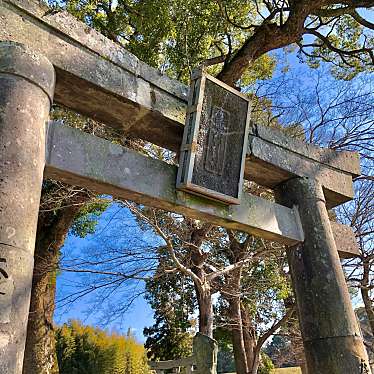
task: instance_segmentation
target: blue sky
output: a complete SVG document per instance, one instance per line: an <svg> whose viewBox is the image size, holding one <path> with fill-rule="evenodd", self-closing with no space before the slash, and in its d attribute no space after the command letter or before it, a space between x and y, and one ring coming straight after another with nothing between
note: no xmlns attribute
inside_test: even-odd
<svg viewBox="0 0 374 374"><path fill-rule="evenodd" d="M117 319L107 324L101 322L108 314L105 308L110 309L112 305L122 303L125 297L126 290L120 289L118 293L114 293L109 299L98 303L95 297L97 293L90 294L71 304L59 303L66 296L77 291L89 281L94 279L92 275L63 272L57 277L57 299L58 305L55 315L55 320L59 325L71 319L79 319L85 323L107 328L109 331L114 330L125 334L130 327L138 340L144 342L143 327L153 325L153 312L143 297L137 298L128 311ZM101 216L95 233L82 238L69 235L62 250L62 266L69 266L71 259L94 259L98 251L102 251L104 256L108 248L119 250L134 246L156 245L158 241L155 235L149 231L145 232L139 229L133 217L126 208L121 207L113 203ZM138 292L144 291L144 282L134 285L134 283L123 288L131 290L135 287Z"/></svg>

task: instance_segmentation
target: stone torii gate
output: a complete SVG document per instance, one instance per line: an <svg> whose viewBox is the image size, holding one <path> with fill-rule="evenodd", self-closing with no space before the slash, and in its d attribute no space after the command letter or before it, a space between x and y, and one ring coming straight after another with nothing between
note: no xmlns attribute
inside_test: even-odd
<svg viewBox="0 0 374 374"><path fill-rule="evenodd" d="M287 138L278 131L260 126L251 127L245 162L244 177L259 184L276 190L278 204L243 193L239 205L225 205L175 189L177 171L175 167L63 125L51 123L46 127L51 104L55 102L132 135L177 152L181 145L188 92L187 87L160 74L120 47L64 12L51 14L37 2L22 0L0 0L0 264L0 374L21 374L33 268L33 254L42 176L56 179L117 197L207 220L218 225L240 230L287 245L290 266L309 372L315 374L349 374L370 373L367 356L350 300L339 257L345 258L357 255L357 247L352 229L329 221L326 210L353 199L352 179L360 174L358 154L319 148Z"/></svg>

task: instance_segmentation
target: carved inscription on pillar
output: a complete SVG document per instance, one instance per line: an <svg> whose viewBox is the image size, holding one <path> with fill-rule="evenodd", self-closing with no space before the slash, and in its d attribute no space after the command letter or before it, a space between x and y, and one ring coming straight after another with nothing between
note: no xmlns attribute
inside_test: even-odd
<svg viewBox="0 0 374 374"><path fill-rule="evenodd" d="M5 269L4 269L0 267L0 295L6 295L6 292L3 290L2 292L2 287L1 287L9 277L9 276ZM4 264L6 263L6 259L4 258L0 258L0 264L4 263Z"/></svg>
<svg viewBox="0 0 374 374"><path fill-rule="evenodd" d="M249 101L247 97L235 90L200 70L192 78L189 103L187 111L185 130L181 150L179 170L177 180L177 188L227 203L238 204L240 200L244 168L244 161L247 143L249 116Z"/></svg>
<svg viewBox="0 0 374 374"><path fill-rule="evenodd" d="M230 120L230 113L216 106L213 108L210 127L208 131L208 136L206 152L205 157L205 170L213 174L219 175L223 175L225 163L226 149L229 132L228 132Z"/></svg>
<svg viewBox="0 0 374 374"><path fill-rule="evenodd" d="M12 278L8 272L7 265L7 260L4 258L0 258L0 323L9 323L10 319L11 312L12 306L12 297L14 290L14 286Z"/></svg>

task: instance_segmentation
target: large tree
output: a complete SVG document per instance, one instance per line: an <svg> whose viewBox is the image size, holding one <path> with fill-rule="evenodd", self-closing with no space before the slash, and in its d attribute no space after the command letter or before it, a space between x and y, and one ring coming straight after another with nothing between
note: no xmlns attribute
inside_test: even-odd
<svg viewBox="0 0 374 374"><path fill-rule="evenodd" d="M265 342L285 324L294 313L292 305L288 310L284 307L283 300L290 297L290 283L285 271L286 265L285 256L283 248L275 243L270 243L248 236L243 240L243 234L229 232L230 244L225 248L221 248L224 255L231 264L239 263L244 256L248 256L248 252L262 252L262 256L248 266L241 266L234 271L226 275L220 292L222 301L220 305L220 312L217 318L220 325L231 333L236 369L237 374L256 374L259 369L262 349Z"/></svg>

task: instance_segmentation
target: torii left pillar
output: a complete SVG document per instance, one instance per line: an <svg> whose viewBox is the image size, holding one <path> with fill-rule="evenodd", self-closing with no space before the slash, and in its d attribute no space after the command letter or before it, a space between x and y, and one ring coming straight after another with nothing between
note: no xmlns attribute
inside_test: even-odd
<svg viewBox="0 0 374 374"><path fill-rule="evenodd" d="M0 40L0 374L21 374L22 370L33 272L33 258L38 214L45 158L45 127L52 101L55 83L55 74L53 66L45 57L35 53L22 45Z"/></svg>

